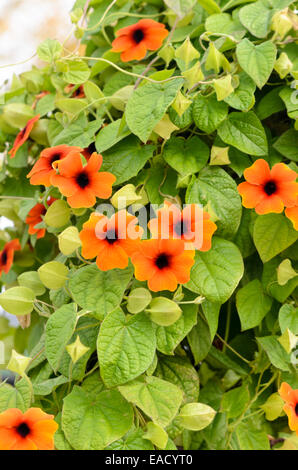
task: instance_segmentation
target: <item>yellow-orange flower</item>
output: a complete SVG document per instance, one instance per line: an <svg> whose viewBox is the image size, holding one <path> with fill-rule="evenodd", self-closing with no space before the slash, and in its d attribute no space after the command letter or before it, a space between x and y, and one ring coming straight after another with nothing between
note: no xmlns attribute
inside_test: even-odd
<svg viewBox="0 0 298 470"><path fill-rule="evenodd" d="M294 206L293 207L289 207L285 209L285 214L291 221L296 231L297 230L298 232L298 197L297 200Z"/></svg>
<svg viewBox="0 0 298 470"><path fill-rule="evenodd" d="M3 249L0 253L0 277L2 273L3 272L8 273L13 263L14 253L16 251L17 251L21 250L21 246L18 239L14 239L9 242L6 243Z"/></svg>
<svg viewBox="0 0 298 470"><path fill-rule="evenodd" d="M255 208L256 213L261 215L273 212L276 213L281 213L285 207L290 207L294 206L298 193L298 183L295 182L297 176L296 172L292 170L286 165L282 163L275 164L271 170L267 162L263 159L257 159L251 167L247 168L244 172L244 176L247 181L238 185L238 190L242 198L242 203L245 208Z"/></svg>
<svg viewBox="0 0 298 470"><path fill-rule="evenodd" d="M99 172L102 162L102 156L94 152L84 167L83 165L80 152L74 151L67 155L63 160L56 161L54 165L59 170L59 174L54 174L51 178L51 183L59 188L60 192L67 197L67 201L71 207L75 208L88 207L92 207L96 201L96 197L106 199L110 197L112 193L112 186L116 179L114 175L108 172Z"/></svg>
<svg viewBox="0 0 298 470"><path fill-rule="evenodd" d="M0 414L0 450L54 450L54 440L53 436L58 428L58 424L54 420L54 415L48 415L39 408L31 408L23 414L18 408L10 408Z"/></svg>
<svg viewBox="0 0 298 470"><path fill-rule="evenodd" d="M14 158L18 150L27 140L33 128L35 123L39 120L40 116L39 114L29 120L24 128L17 135L12 148L8 153L10 156L10 158Z"/></svg>
<svg viewBox="0 0 298 470"><path fill-rule="evenodd" d="M179 239L152 239L142 241L139 247L139 251L132 255L131 259L135 269L135 278L141 281L148 281L148 285L149 289L155 292L163 290L167 290L174 291L179 283L184 284L190 280L190 270L194 263L195 250L184 250L184 241Z"/></svg>
<svg viewBox="0 0 298 470"><path fill-rule="evenodd" d="M214 232L216 231L217 227L215 223L210 220L210 215L197 205L193 204L188 205L182 210L177 206L165 200L164 207L161 209L157 210L157 218L151 219L148 224L148 226L152 234L156 238L178 238L184 240L186 246L190 245L191 248L195 248L201 251L208 251L211 247L211 240Z"/></svg>
<svg viewBox="0 0 298 470"><path fill-rule="evenodd" d="M298 389L293 390L287 382L283 382L279 390L280 397L286 402L283 408L288 417L289 426L292 431L296 431L298 436Z"/></svg>
<svg viewBox="0 0 298 470"><path fill-rule="evenodd" d="M143 19L133 25L119 29L116 33L116 38L112 43L112 52L121 52L121 59L124 63L132 60L140 60L145 57L147 50L156 50L160 48L164 40L169 33L166 29L164 24L159 23L151 19Z"/></svg>
<svg viewBox="0 0 298 470"><path fill-rule="evenodd" d="M96 257L96 264L100 270L105 271L117 268L123 269L127 267L130 256L139 249L140 241L143 231L137 224L137 218L129 214L125 210L121 210L109 219L104 215L97 213L92 213L89 220L83 225L83 229L80 233L80 238L82 242L82 254L87 260Z"/></svg>

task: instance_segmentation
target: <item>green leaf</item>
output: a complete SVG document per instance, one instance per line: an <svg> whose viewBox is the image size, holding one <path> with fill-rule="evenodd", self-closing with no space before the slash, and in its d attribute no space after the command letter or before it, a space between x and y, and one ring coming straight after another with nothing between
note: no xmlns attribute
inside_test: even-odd
<svg viewBox="0 0 298 470"><path fill-rule="evenodd" d="M190 332L187 337L194 359L196 365L200 363L207 355L211 346L211 337L209 328L207 323L199 314L198 318L197 323Z"/></svg>
<svg viewBox="0 0 298 470"><path fill-rule="evenodd" d="M97 350L101 376L105 384L109 387L117 386L135 378L144 372L151 364L154 357L156 345L155 332L152 323L144 313L137 314L130 318L126 318L122 310L119 308L112 312L106 317L101 326L97 344Z"/></svg>
<svg viewBox="0 0 298 470"><path fill-rule="evenodd" d="M252 426L244 422L239 424L236 429L235 433L240 446L240 450L270 450L270 445L267 433L264 431L259 430Z"/></svg>
<svg viewBox="0 0 298 470"><path fill-rule="evenodd" d="M163 157L170 166L183 176L187 176L198 172L205 166L208 160L210 151L207 145L197 136L194 136L186 140L186 139L179 137L172 137L166 144L164 148Z"/></svg>
<svg viewBox="0 0 298 470"><path fill-rule="evenodd" d="M35 298L35 295L31 288L20 286L18 287L12 287L6 290L0 294L0 304L3 309L9 313L16 315L27 315L33 310L33 306Z"/></svg>
<svg viewBox="0 0 298 470"><path fill-rule="evenodd" d="M197 372L188 359L178 356L161 356L159 358L156 370L155 375L160 378L176 385L184 392L184 396L183 403L198 401L199 391L199 377Z"/></svg>
<svg viewBox="0 0 298 470"><path fill-rule="evenodd" d="M229 418L236 418L241 415L248 403L250 397L247 385L242 385L241 387L237 387L225 393L223 396L221 404L221 411L226 412Z"/></svg>
<svg viewBox="0 0 298 470"><path fill-rule="evenodd" d="M102 171L109 171L117 177L116 184L120 184L128 180L137 175L139 171L143 168L148 159L152 157L155 148L153 144L142 146L138 139L134 136L130 136L115 145L110 149L104 152L103 159Z"/></svg>
<svg viewBox="0 0 298 470"><path fill-rule="evenodd" d="M39 395L44 396L51 394L57 387L68 382L69 380L68 378L61 375L55 378L51 378L47 380L45 380L41 382L35 383L33 387L35 395Z"/></svg>
<svg viewBox="0 0 298 470"><path fill-rule="evenodd" d="M270 30L271 21L274 11L266 6L263 1L257 1L250 5L247 5L240 9L239 14L239 18L241 22L248 30L254 36L259 38L263 38L267 36Z"/></svg>
<svg viewBox="0 0 298 470"><path fill-rule="evenodd" d="M268 261L294 243L298 238L298 232L294 229L292 224L284 215L278 214L265 214L267 215L258 216L255 223L253 233L253 237L255 245L261 258L264 263Z"/></svg>
<svg viewBox="0 0 298 470"><path fill-rule="evenodd" d="M82 388L75 386L70 394L64 398L64 402L62 416L62 428L68 441L75 450L101 450L116 440L120 438L130 429L133 424L133 411L131 405L124 400L119 392L115 390L101 392L96 397L88 395Z"/></svg>
<svg viewBox="0 0 298 470"><path fill-rule="evenodd" d="M220 126L218 130L219 137L226 143L235 147L241 151L253 155L259 156L267 154L268 150L266 135L263 127L260 121L252 110L246 113L234 112L230 113L228 117Z"/></svg>
<svg viewBox="0 0 298 470"><path fill-rule="evenodd" d="M55 146L63 144L82 147L82 148L86 148L93 142L95 133L100 127L103 121L99 120L92 121L88 123L80 119L66 127L51 139L51 145Z"/></svg>
<svg viewBox="0 0 298 470"><path fill-rule="evenodd" d="M179 319L175 323L171 325L166 327L162 326L158 326L156 329L157 349L161 352L165 354L174 354L174 350L185 337L196 323L197 321L197 305L181 305L182 310L183 308L183 313Z"/></svg>
<svg viewBox="0 0 298 470"><path fill-rule="evenodd" d="M133 381L128 384L120 386L119 390L124 397L129 401L135 404L139 408L156 423L163 427L168 426L176 415L182 402L183 395L182 390L175 385L159 378L152 376L147 376Z"/></svg>
<svg viewBox="0 0 298 470"><path fill-rule="evenodd" d="M37 50L37 54L40 59L46 62L51 62L60 58L62 54L63 48L60 42L56 40L52 39L47 39L41 43L38 47Z"/></svg>
<svg viewBox="0 0 298 470"><path fill-rule="evenodd" d="M275 87L262 97L258 103L256 109L256 113L260 120L263 120L275 113L282 111L285 107L283 102L279 95L280 91L281 91L282 87Z"/></svg>
<svg viewBox="0 0 298 470"><path fill-rule="evenodd" d="M201 5L207 12L207 13L211 15L215 13L219 13L221 12L220 8L215 0L198 0L199 5Z"/></svg>
<svg viewBox="0 0 298 470"><path fill-rule="evenodd" d="M269 311L271 307L272 303L272 299L268 296L264 294L261 282L257 278L247 284L243 288L239 289L236 295L236 304L241 323L242 331L258 326Z"/></svg>
<svg viewBox="0 0 298 470"><path fill-rule="evenodd" d="M76 271L72 278L70 280L69 286L74 299L82 308L89 310L96 315L97 318L102 319L109 313L119 306L122 299L123 295L132 276L132 267L130 266L124 270L116 269L104 272L99 270L96 265L89 265Z"/></svg>
<svg viewBox="0 0 298 470"><path fill-rule="evenodd" d="M194 6L196 4L196 0L164 0L164 3L172 10L177 14L179 18L183 18Z"/></svg>
<svg viewBox="0 0 298 470"><path fill-rule="evenodd" d="M220 303L216 303L205 300L201 305L203 312L208 324L210 332L211 341L213 340L217 330L220 311L221 305Z"/></svg>
<svg viewBox="0 0 298 470"><path fill-rule="evenodd" d="M97 135L95 144L96 148L99 153L103 152L107 150L122 140L130 134L130 130L128 129L126 125L122 129L122 119L118 119L105 127L103 127Z"/></svg>
<svg viewBox="0 0 298 470"><path fill-rule="evenodd" d="M75 308L75 304L71 304L65 305L55 311L49 319L46 325L46 332L45 349L47 358L54 371L58 370L60 362L65 351L65 348L72 336L77 322L77 314Z"/></svg>
<svg viewBox="0 0 298 470"><path fill-rule="evenodd" d="M209 204L219 220L215 221L218 228L216 233L228 238L231 238L237 231L240 225L242 208L241 201L235 182L227 172L218 167L207 167L202 170L196 180L194 177L187 189L185 200L187 204L195 203L205 205Z"/></svg>
<svg viewBox="0 0 298 470"><path fill-rule="evenodd" d="M238 87L234 90L235 91L223 100L232 107L241 111L247 111L252 108L255 102L254 94L256 86L253 80L245 73L241 72L239 75L240 82Z"/></svg>
<svg viewBox="0 0 298 470"><path fill-rule="evenodd" d="M273 42L269 41L264 42L256 46L245 37L236 47L236 55L239 63L243 70L253 79L260 90L268 80L274 66L277 50Z"/></svg>
<svg viewBox="0 0 298 470"><path fill-rule="evenodd" d="M136 89L128 101L125 113L127 124L131 131L141 139L145 143L155 127L164 115L167 109L175 99L177 93L183 84L183 80L179 79L175 79L162 84L148 83Z"/></svg>
<svg viewBox="0 0 298 470"><path fill-rule="evenodd" d="M224 120L228 114L228 106L225 102L221 102L217 101L216 96L213 94L207 97L199 95L195 98L193 106L193 115L194 121L197 127L208 134L214 132Z"/></svg>
<svg viewBox="0 0 298 470"><path fill-rule="evenodd" d="M232 243L226 240L214 236L212 249L206 252L196 253L195 263L192 268L190 281L186 285L187 288L206 297L210 301L215 302L224 303L233 293L243 275L243 261L239 249Z"/></svg>
<svg viewBox="0 0 298 470"><path fill-rule="evenodd" d="M298 140L298 131L294 129L290 128L292 129L289 129L280 136L274 144L273 147L280 153L288 159L298 162L298 148L297 144Z"/></svg>
<svg viewBox="0 0 298 470"><path fill-rule="evenodd" d="M279 302L283 303L292 293L298 285L298 276L288 280L288 282L282 286L278 284L277 275L277 269L280 264L282 259L279 257L275 257L264 264L263 268L262 281L264 287L267 293L274 298Z"/></svg>
<svg viewBox="0 0 298 470"><path fill-rule="evenodd" d="M147 439L143 438L144 434L143 430L140 428L136 429L131 429L123 438L114 442L105 449L108 450L116 450L120 451L127 450L154 450L153 444Z"/></svg>
<svg viewBox="0 0 298 470"><path fill-rule="evenodd" d="M285 349L281 345L278 340L276 336L268 336L264 337L260 337L256 338L258 342L267 354L272 365L281 370L286 371L290 371L290 365L289 367L290 359L290 355L286 353Z"/></svg>
<svg viewBox="0 0 298 470"><path fill-rule="evenodd" d="M285 304L280 308L279 313L279 323L281 330L282 334L286 331L287 327L293 334L298 335L298 308L291 304Z"/></svg>
<svg viewBox="0 0 298 470"><path fill-rule="evenodd" d="M66 61L67 69L67 71L63 73L63 78L67 83L72 84L81 84L88 80L88 79L90 75L90 70L87 64L82 60L73 60L71 61Z"/></svg>
<svg viewBox="0 0 298 470"><path fill-rule="evenodd" d="M0 384L0 413L5 411L10 408L19 408L23 413L30 407L31 399L31 393L29 384L25 378L24 378L16 382L15 387L5 383Z"/></svg>

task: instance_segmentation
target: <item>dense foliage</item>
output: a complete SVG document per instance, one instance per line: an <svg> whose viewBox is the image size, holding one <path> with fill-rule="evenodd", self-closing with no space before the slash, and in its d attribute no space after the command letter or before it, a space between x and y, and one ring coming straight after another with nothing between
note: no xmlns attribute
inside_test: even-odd
<svg viewBox="0 0 298 470"><path fill-rule="evenodd" d="M0 413L15 407L24 412L34 406L54 416L59 426L54 438L56 449L242 449L298 449L298 419L287 420L294 405L288 392L277 393L283 382L298 390L297 361L298 310L295 304L297 297L297 190L294 182L297 169L298 117L297 86L298 72L297 19L292 0L77 0L71 14L78 46L74 53L52 38L41 43L37 53L42 65L15 77L0 101L0 145L2 153L0 214L13 221L13 226L0 231L1 307L18 317L22 326L14 331L5 319L0 317L0 340L5 343L7 368L18 375L14 387L5 382L0 385ZM149 204L158 205L165 212L170 205L204 207L203 247L184 251L182 240L168 240L161 247L156 240L139 241L149 230L159 236L156 215L149 212ZM124 211L123 197L127 202L130 220L139 231L134 246L111 240L107 256L93 229L101 220L102 204ZM155 277L150 255L158 251L160 272L171 257L173 268L168 277ZM106 222L118 227L118 214Z"/></svg>

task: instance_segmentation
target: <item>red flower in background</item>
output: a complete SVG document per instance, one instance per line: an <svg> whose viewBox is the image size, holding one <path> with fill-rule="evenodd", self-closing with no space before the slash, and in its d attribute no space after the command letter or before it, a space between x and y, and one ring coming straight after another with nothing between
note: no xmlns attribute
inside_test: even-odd
<svg viewBox="0 0 298 470"><path fill-rule="evenodd" d="M293 207L296 203L298 192L298 185L295 181L297 177L297 173L289 168L289 167L282 163L275 164L271 170L267 162L263 159L258 159L253 165L244 171L244 176L247 181L238 185L238 190L242 198L242 203L245 208L255 208L256 214L279 213L283 212L284 206Z"/></svg>
<svg viewBox="0 0 298 470"><path fill-rule="evenodd" d="M65 91L66 93L70 93L73 89L74 90L72 94L71 93L71 98L75 98L79 99L81 98L85 98L84 86L82 85L78 86L80 87L74 88L77 86L73 84L69 84L66 88L65 86Z"/></svg>
<svg viewBox="0 0 298 470"><path fill-rule="evenodd" d="M10 408L0 414L0 450L54 450L54 435L59 425L54 421L54 415L48 415L39 408L30 408L23 414L18 408Z"/></svg>
<svg viewBox="0 0 298 470"><path fill-rule="evenodd" d="M29 212L25 220L25 221L29 226L28 234L32 235L36 234L37 235L37 239L43 238L45 236L46 230L43 228L36 228L34 227L43 221L42 216L43 214L44 216L47 210L45 206L41 203L37 203ZM47 200L47 205L50 206L56 199L51 197Z"/></svg>
<svg viewBox="0 0 298 470"><path fill-rule="evenodd" d="M292 431L296 431L297 436L298 434L298 389L293 390L289 384L283 381L279 390L280 397L286 402L283 408L288 417L289 422L289 426Z"/></svg>
<svg viewBox="0 0 298 470"><path fill-rule="evenodd" d="M56 173L52 165L56 161L64 159L71 151L75 151L79 152L84 150L79 147L64 145L60 145L53 147L44 149L41 153L39 158L27 176L27 178L30 178L30 183L33 185L43 185L47 187L51 186L51 176Z"/></svg>
<svg viewBox="0 0 298 470"><path fill-rule="evenodd" d="M75 208L88 207L92 207L96 201L96 197L106 199L110 197L112 193L112 185L117 180L115 176L108 172L99 172L102 162L102 156L94 152L84 167L81 156L79 151L73 151L65 158L55 163L56 168L59 170L59 174L54 174L51 178L51 183L59 188L60 192L67 197L67 201L71 207Z"/></svg>
<svg viewBox="0 0 298 470"><path fill-rule="evenodd" d="M159 23L151 19L142 19L136 24L120 29L116 32L116 38L112 43L112 52L121 52L121 61L126 62L133 60L140 60L145 57L147 50L156 50L160 48L164 40L169 33L166 29L164 24Z"/></svg>
<svg viewBox="0 0 298 470"><path fill-rule="evenodd" d="M0 277L2 273L3 272L8 273L13 263L14 253L16 251L17 251L21 250L21 246L18 239L14 239L9 242L6 243L3 249L0 253Z"/></svg>
<svg viewBox="0 0 298 470"><path fill-rule="evenodd" d="M26 125L17 135L12 148L8 153L10 156L10 158L14 158L16 153L21 146L26 142L33 128L35 123L39 120L40 116L39 114L38 114L28 121Z"/></svg>

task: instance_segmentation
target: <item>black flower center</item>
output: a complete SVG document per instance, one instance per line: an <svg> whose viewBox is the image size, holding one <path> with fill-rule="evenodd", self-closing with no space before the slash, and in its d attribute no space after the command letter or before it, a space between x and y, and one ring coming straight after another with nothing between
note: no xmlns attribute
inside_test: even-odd
<svg viewBox="0 0 298 470"><path fill-rule="evenodd" d="M61 154L59 153L55 153L51 156L50 161L51 165L56 161L60 160L61 156Z"/></svg>
<svg viewBox="0 0 298 470"><path fill-rule="evenodd" d="M19 135L20 138L22 138L25 134L27 127L26 125L20 132Z"/></svg>
<svg viewBox="0 0 298 470"><path fill-rule="evenodd" d="M7 252L5 251L3 251L1 255L1 261L3 265L5 265L7 261Z"/></svg>
<svg viewBox="0 0 298 470"><path fill-rule="evenodd" d="M17 433L23 438L24 438L30 433L30 429L26 423L24 422L23 421L16 429Z"/></svg>
<svg viewBox="0 0 298 470"><path fill-rule="evenodd" d="M93 142L88 146L88 150L90 154L91 154L97 151L95 146L95 142Z"/></svg>
<svg viewBox="0 0 298 470"><path fill-rule="evenodd" d="M295 408L295 413L297 417L298 415L298 403L297 401Z"/></svg>
<svg viewBox="0 0 298 470"><path fill-rule="evenodd" d="M156 258L155 263L157 267L161 270L169 266L169 256L167 254L163 253Z"/></svg>
<svg viewBox="0 0 298 470"><path fill-rule="evenodd" d="M138 44L143 40L145 36L143 31L142 29L138 29L133 32L133 40Z"/></svg>
<svg viewBox="0 0 298 470"><path fill-rule="evenodd" d="M187 233L188 233L188 224L184 221L181 218L174 226L173 228L175 233L179 236L184 235Z"/></svg>
<svg viewBox="0 0 298 470"><path fill-rule="evenodd" d="M275 193L277 189L276 183L273 181L269 181L265 184L264 189L265 193L269 196Z"/></svg>
<svg viewBox="0 0 298 470"><path fill-rule="evenodd" d="M76 180L77 184L83 189L89 184L89 179L88 175L84 172L83 172L78 175L77 174Z"/></svg>
<svg viewBox="0 0 298 470"><path fill-rule="evenodd" d="M115 230L113 229L106 231L106 241L111 245L113 245L117 240L117 235Z"/></svg>

